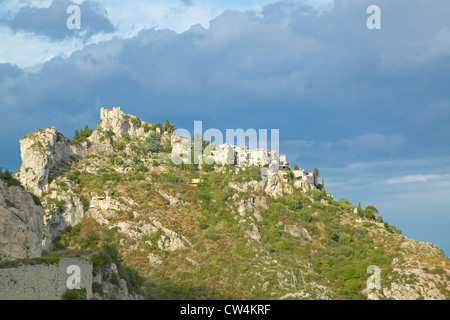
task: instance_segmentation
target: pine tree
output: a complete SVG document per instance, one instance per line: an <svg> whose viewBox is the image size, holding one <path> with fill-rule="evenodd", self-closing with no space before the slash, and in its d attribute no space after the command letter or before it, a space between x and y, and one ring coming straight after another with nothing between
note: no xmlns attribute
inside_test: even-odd
<svg viewBox="0 0 450 320"><path fill-rule="evenodd" d="M171 126L167 118L166 119L163 127L163 131L165 132L169 132L170 134Z"/></svg>
<svg viewBox="0 0 450 320"><path fill-rule="evenodd" d="M319 175L319 172L317 168L314 168L314 174L313 172L314 181L314 185L317 185L317 179Z"/></svg>

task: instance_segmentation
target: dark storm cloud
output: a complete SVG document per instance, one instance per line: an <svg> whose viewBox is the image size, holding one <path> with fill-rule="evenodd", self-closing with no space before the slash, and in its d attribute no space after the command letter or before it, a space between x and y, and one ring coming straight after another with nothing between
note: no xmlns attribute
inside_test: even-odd
<svg viewBox="0 0 450 320"><path fill-rule="evenodd" d="M449 1L437 1L427 5L420 1L378 1L382 11L382 30L366 29L367 9L370 1L342 0L335 3L333 8L320 12L296 1L284 1L266 6L260 15L250 12L227 11L211 21L208 30L198 25L181 34L168 30L142 30L136 37L129 39L116 39L88 46L65 59L58 57L44 64L39 72L21 75L22 80L2 81L4 95L2 108L14 108L20 113L26 110L26 117L34 117L49 111L57 116L62 126L67 125L67 119L75 121L77 114L90 115L91 119L97 119L100 106L121 105L126 111L150 120L170 116L177 118L178 124L192 125L185 120L203 119L208 126L281 128L281 139L313 141L340 163L346 163L350 157L361 160L403 155L418 156L445 152L450 136L444 120L448 110L449 92L445 89L450 73L449 24L445 12L450 10ZM6 78L12 70L3 72L1 77ZM311 160L320 158L311 154Z"/></svg>

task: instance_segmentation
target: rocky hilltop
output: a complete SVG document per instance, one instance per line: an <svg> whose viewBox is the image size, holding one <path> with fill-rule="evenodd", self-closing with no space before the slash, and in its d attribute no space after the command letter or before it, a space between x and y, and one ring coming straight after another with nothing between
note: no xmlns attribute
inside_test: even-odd
<svg viewBox="0 0 450 320"><path fill-rule="evenodd" d="M167 122L153 124L123 113L119 108L101 109L99 124L95 130L85 127L69 139L52 127L29 134L20 140L22 165L14 177L41 200L44 209L42 247L46 255L60 255L66 252L89 252L112 246L116 248L123 265L136 271L145 281L145 285L125 273L104 271L111 284L119 285L120 277L128 279L128 287L139 288L139 297L162 299L209 299L214 298L243 299L449 299L449 260L437 246L408 239L394 226L388 223L369 206L364 210L343 199L336 201L319 185L298 184L294 175L287 171L272 175L261 175L261 167L251 167L182 163L176 166L171 159L172 152L180 152L186 143L191 147L191 143L172 136L174 125ZM368 286L368 267L374 265L380 269L381 285L374 288ZM94 290L94 297L104 298L107 287ZM12 204L17 199L9 195Z"/></svg>

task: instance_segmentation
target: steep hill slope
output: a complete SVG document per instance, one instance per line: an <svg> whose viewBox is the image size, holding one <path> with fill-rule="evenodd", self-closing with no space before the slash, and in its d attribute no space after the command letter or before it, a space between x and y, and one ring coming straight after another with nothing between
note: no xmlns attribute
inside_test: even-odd
<svg viewBox="0 0 450 320"><path fill-rule="evenodd" d="M403 236L397 228L380 219L371 219L359 208L346 201L336 201L323 190L312 185L298 187L291 174L262 175L259 167L250 168L227 165L175 165L171 159L171 150L180 148L176 139L171 139L173 126L154 125L115 109L109 110L102 109L100 121L96 130L87 128L77 131L73 139L67 139L54 128L39 130L21 139L22 165L15 177L32 192L40 197L44 208L44 234L43 245L47 255L58 255L68 250L95 250L106 245L117 247L123 264L135 270L146 279L146 298L239 299L448 299L450 295L450 262L440 249L429 243L421 243ZM380 283L371 289L366 282L376 276L379 270ZM368 273L369 266L377 266L375 274Z"/></svg>

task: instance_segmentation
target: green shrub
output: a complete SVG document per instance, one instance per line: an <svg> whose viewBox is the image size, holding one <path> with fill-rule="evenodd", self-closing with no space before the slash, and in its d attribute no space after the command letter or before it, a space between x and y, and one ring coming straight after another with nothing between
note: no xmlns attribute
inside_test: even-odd
<svg viewBox="0 0 450 320"><path fill-rule="evenodd" d="M321 200L323 195L321 191L316 189L312 190L309 190L305 193L310 197L312 197L314 201L319 201Z"/></svg>
<svg viewBox="0 0 450 320"><path fill-rule="evenodd" d="M4 172L2 167L1 169L0 167L0 179L1 179L6 182L8 186L21 186L21 183L13 177L12 173L7 169Z"/></svg>
<svg viewBox="0 0 450 320"><path fill-rule="evenodd" d="M208 231L205 235L205 238L208 239L212 241L216 241L220 239L221 237L217 234L212 231Z"/></svg>
<svg viewBox="0 0 450 320"><path fill-rule="evenodd" d="M67 179L71 180L73 183L78 184L81 182L80 179L81 172L78 169L67 174Z"/></svg>
<svg viewBox="0 0 450 320"><path fill-rule="evenodd" d="M144 149L144 150L146 153L150 152L157 153L161 151L162 150L161 141L160 135L152 132L149 137L145 140Z"/></svg>
<svg viewBox="0 0 450 320"><path fill-rule="evenodd" d="M92 290L94 294L96 293L100 295L102 298L104 294L103 288L101 284L97 282L93 282L92 285Z"/></svg>
<svg viewBox="0 0 450 320"><path fill-rule="evenodd" d="M320 202L315 201L315 203L314 201L311 205L312 208L320 209L324 209L326 207Z"/></svg>
<svg viewBox="0 0 450 320"><path fill-rule="evenodd" d="M353 205L347 200L348 199L342 198L337 202L341 205L346 204L346 205L351 206Z"/></svg>
<svg viewBox="0 0 450 320"><path fill-rule="evenodd" d="M313 220L313 216L312 216L310 211L309 210L305 208L300 211L300 217L304 222L309 223Z"/></svg>
<svg viewBox="0 0 450 320"><path fill-rule="evenodd" d="M261 168L259 167L254 167L252 168L251 168L250 172L250 176L251 180L259 180L261 175Z"/></svg>
<svg viewBox="0 0 450 320"><path fill-rule="evenodd" d="M83 289L67 289L65 292L62 296L62 300L87 300L87 293L86 288L81 288Z"/></svg>
<svg viewBox="0 0 450 320"><path fill-rule="evenodd" d="M166 141L166 142L162 148L162 151L166 153L171 153L172 151L172 146L170 140Z"/></svg>
<svg viewBox="0 0 450 320"><path fill-rule="evenodd" d="M169 173L166 177L167 181L167 182L172 183L177 183L181 181L181 180L177 175Z"/></svg>
<svg viewBox="0 0 450 320"><path fill-rule="evenodd" d="M126 145L127 144L123 141L116 141L113 143L113 147L115 151L121 151L125 149Z"/></svg>
<svg viewBox="0 0 450 320"><path fill-rule="evenodd" d="M294 195L288 194L288 195L281 197L278 200L282 203L286 205L290 210L295 211L301 209L302 207L301 199L298 197Z"/></svg>
<svg viewBox="0 0 450 320"><path fill-rule="evenodd" d="M89 207L90 207L90 203L89 199L88 199L83 196L82 197L81 195L80 200L83 206L84 211L88 211Z"/></svg>
<svg viewBox="0 0 450 320"><path fill-rule="evenodd" d="M374 226L374 224L370 222L366 221L365 220L362 224L363 227L368 228Z"/></svg>
<svg viewBox="0 0 450 320"><path fill-rule="evenodd" d="M116 274L114 273L112 273L110 277L109 282L114 285L119 285L119 280Z"/></svg>
<svg viewBox="0 0 450 320"><path fill-rule="evenodd" d="M80 143L86 142L87 141L89 136L91 136L94 130L90 129L87 124L84 129L85 130L81 129L80 131L76 130L73 138L68 141L73 145Z"/></svg>
<svg viewBox="0 0 450 320"><path fill-rule="evenodd" d="M33 200L36 205L42 206L41 198L40 197L35 195L31 193L29 194L32 196Z"/></svg>

